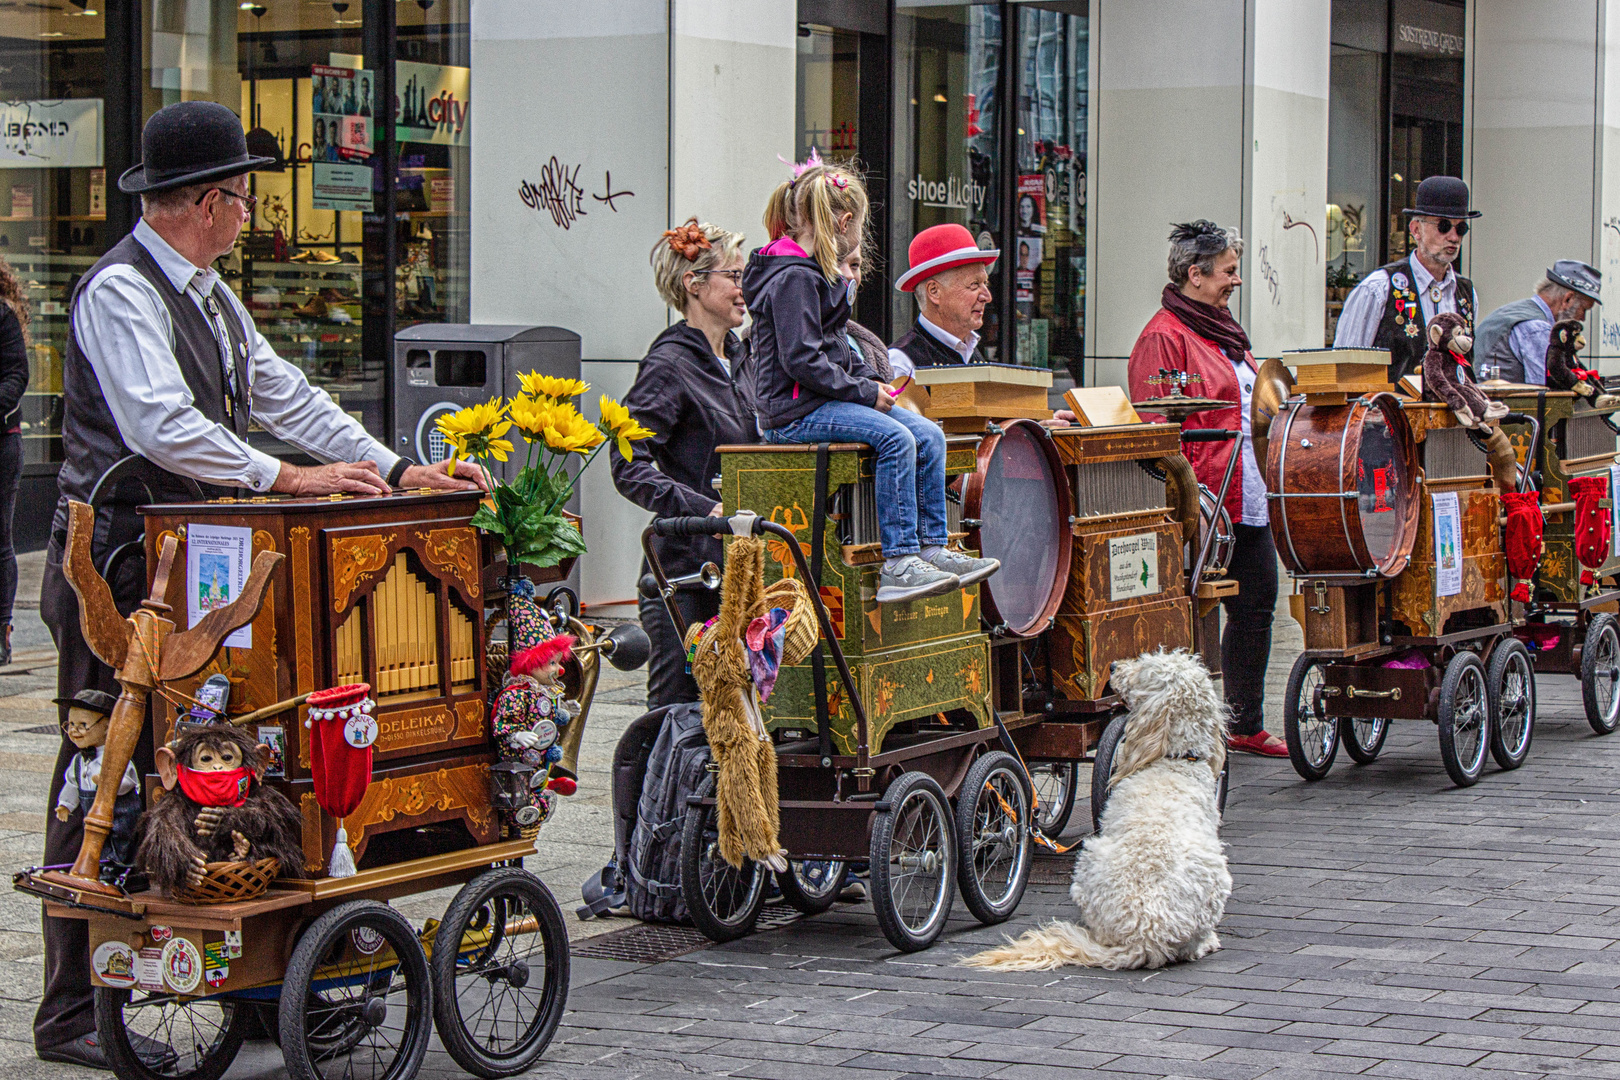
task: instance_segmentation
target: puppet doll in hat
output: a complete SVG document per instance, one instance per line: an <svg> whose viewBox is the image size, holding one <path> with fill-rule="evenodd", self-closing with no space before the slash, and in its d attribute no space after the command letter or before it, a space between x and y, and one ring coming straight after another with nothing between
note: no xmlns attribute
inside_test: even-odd
<svg viewBox="0 0 1620 1080"><path fill-rule="evenodd" d="M98 794L110 716L116 701L112 694L87 688L71 698L57 698L54 703L68 707L62 730L76 748L64 772L64 781L54 810L57 820L67 822L75 810L88 815ZM119 783L112 830L104 849L101 871L102 880L113 881L133 866L136 835L143 807L136 770L132 762L127 764Z"/></svg>
<svg viewBox="0 0 1620 1080"><path fill-rule="evenodd" d="M579 713L578 704L567 700L562 680L562 667L571 656L574 637L555 633L540 606L530 597L511 595L508 613L511 648L510 669L493 706L493 731L501 760L533 767L532 796L544 822L551 810L551 794L571 795L577 787L571 777L549 777L551 766L563 756L558 741L561 730Z"/></svg>

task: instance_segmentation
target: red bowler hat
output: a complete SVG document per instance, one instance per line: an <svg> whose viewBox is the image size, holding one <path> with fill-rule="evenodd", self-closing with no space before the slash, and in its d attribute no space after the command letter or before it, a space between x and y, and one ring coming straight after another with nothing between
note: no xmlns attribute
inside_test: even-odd
<svg viewBox="0 0 1620 1080"><path fill-rule="evenodd" d="M899 291L910 292L923 281L946 269L957 266L975 264L991 265L999 256L999 249L980 249L968 229L958 224L941 224L924 230L915 236L908 248L909 270L898 279L895 286Z"/></svg>

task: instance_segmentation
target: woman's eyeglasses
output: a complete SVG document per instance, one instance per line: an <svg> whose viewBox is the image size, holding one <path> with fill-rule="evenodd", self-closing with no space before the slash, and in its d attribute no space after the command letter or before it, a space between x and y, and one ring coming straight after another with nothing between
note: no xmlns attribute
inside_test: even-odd
<svg viewBox="0 0 1620 1080"><path fill-rule="evenodd" d="M1437 232L1441 235L1447 235L1454 229L1459 240L1467 235L1470 227L1466 221L1458 221L1454 222L1448 219L1436 218L1434 222Z"/></svg>
<svg viewBox="0 0 1620 1080"><path fill-rule="evenodd" d="M692 271L696 275L718 275L727 278L734 284L740 287L743 274L743 270L739 269L727 270L712 269L706 270Z"/></svg>

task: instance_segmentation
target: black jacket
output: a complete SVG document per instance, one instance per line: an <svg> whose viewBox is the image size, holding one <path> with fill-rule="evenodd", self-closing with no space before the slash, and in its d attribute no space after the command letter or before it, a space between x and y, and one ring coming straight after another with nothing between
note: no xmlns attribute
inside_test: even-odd
<svg viewBox="0 0 1620 1080"><path fill-rule="evenodd" d="M682 320L658 335L639 367L637 377L622 402L638 422L657 434L632 444L633 456L627 461L615 448L609 449L613 482L621 495L659 517L707 515L719 501L710 481L721 472L717 446L759 442L753 412L744 393L711 352L707 337ZM659 539L657 550L667 574L691 573L705 561L721 562L721 541L716 537ZM726 350L734 373L741 368L746 351L736 335L727 335Z"/></svg>
<svg viewBox="0 0 1620 1080"><path fill-rule="evenodd" d="M787 255L764 255L760 249L752 252L741 283L753 324L752 396L765 429L781 428L811 412L830 399L874 406L878 392L878 378L864 359L852 351L844 333L851 311L844 286L830 283L812 258Z"/></svg>
<svg viewBox="0 0 1620 1080"><path fill-rule="evenodd" d="M10 433L18 430L20 417L20 402L29 382L29 365L24 333L19 319L8 303L0 302L0 433Z"/></svg>

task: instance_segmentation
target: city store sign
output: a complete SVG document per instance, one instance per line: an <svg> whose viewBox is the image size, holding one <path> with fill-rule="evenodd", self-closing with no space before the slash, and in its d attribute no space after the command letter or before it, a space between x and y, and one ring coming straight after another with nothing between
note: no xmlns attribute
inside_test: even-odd
<svg viewBox="0 0 1620 1080"><path fill-rule="evenodd" d="M0 168L99 167L103 166L102 100L98 98L0 102Z"/></svg>
<svg viewBox="0 0 1620 1080"><path fill-rule="evenodd" d="M1395 9L1395 52L1405 54L1416 54L1438 59L1463 58L1465 51L1464 9L1426 0L1398 0Z"/></svg>
<svg viewBox="0 0 1620 1080"><path fill-rule="evenodd" d="M948 177L943 181L928 181L919 173L908 185L908 198L924 206L951 209L968 210L978 214L982 209L987 188L969 178Z"/></svg>

